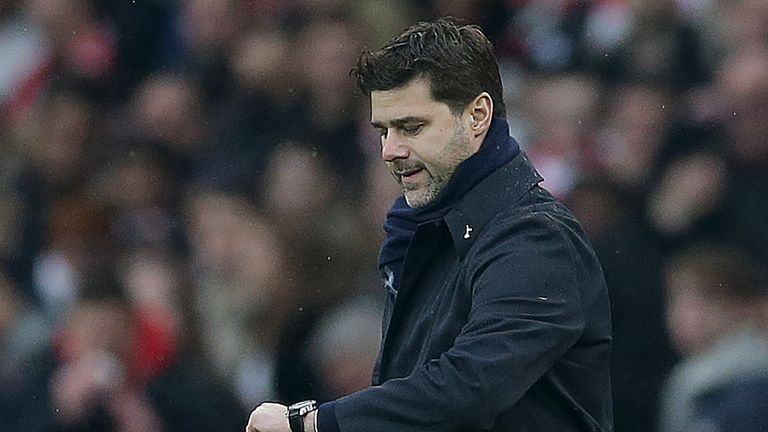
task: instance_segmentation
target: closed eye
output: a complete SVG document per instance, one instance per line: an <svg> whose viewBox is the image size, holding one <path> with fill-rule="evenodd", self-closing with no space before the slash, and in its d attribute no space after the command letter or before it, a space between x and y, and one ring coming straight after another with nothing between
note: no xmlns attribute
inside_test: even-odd
<svg viewBox="0 0 768 432"><path fill-rule="evenodd" d="M417 124L415 125L410 125L404 126L401 128L404 135L409 136L414 136L418 134L422 129L423 128L423 124Z"/></svg>

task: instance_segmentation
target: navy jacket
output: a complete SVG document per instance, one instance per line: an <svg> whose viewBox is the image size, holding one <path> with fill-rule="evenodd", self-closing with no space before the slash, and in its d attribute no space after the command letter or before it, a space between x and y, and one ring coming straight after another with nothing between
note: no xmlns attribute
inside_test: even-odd
<svg viewBox="0 0 768 432"><path fill-rule="evenodd" d="M421 432L520 431L553 432L613 430L609 372L611 329L608 297L602 271L595 254L573 215L537 184L542 180L523 152L469 191L442 220L419 225L407 250L399 291L389 291L383 325L383 344L374 371L373 387L335 401L335 419L341 432Z"/></svg>

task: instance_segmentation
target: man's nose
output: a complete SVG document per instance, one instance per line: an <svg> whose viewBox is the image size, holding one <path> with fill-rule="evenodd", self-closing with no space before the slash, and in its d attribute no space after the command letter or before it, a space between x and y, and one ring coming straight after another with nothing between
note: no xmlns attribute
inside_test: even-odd
<svg viewBox="0 0 768 432"><path fill-rule="evenodd" d="M391 162L397 159L406 159L409 155L409 149L397 135L393 131L387 135L381 138L382 152L382 157L384 161Z"/></svg>

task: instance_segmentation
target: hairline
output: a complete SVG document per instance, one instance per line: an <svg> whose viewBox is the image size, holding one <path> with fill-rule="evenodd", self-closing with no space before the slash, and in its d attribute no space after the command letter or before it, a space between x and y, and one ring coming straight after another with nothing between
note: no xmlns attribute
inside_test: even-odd
<svg viewBox="0 0 768 432"><path fill-rule="evenodd" d="M460 116L465 108L466 109L472 101L479 96L482 92L476 95L471 99L465 103L455 99L445 98L438 98L435 93L434 80L432 74L427 71L417 71L412 77L401 84L390 88L371 90L368 96L370 98L373 92L397 90L408 86L419 80L425 81L429 88L429 94L432 101L446 105L452 114L456 117ZM485 92L492 98L487 90L482 90Z"/></svg>

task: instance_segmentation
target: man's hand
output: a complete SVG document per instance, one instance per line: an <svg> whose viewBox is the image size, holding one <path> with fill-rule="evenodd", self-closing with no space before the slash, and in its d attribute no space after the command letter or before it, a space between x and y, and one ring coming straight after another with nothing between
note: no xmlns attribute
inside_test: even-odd
<svg viewBox="0 0 768 432"><path fill-rule="evenodd" d="M274 403L265 403L256 407L250 414L248 423L246 427L246 432L291 432L288 420L286 416L287 410L287 406Z"/></svg>
<svg viewBox="0 0 768 432"><path fill-rule="evenodd" d="M273 403L264 403L255 408L250 415L248 423L246 427L246 432L291 432L289 423L286 414L288 408L284 405ZM316 432L315 427L315 417L317 412L313 411L308 414L304 420L305 432Z"/></svg>

